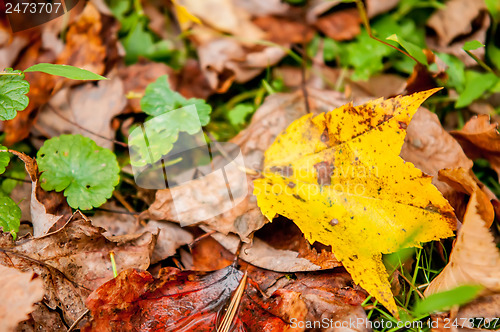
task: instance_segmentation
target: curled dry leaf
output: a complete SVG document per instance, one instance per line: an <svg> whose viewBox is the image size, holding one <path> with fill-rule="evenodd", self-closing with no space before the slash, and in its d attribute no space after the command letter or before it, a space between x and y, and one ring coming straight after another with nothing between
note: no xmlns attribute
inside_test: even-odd
<svg viewBox="0 0 500 332"><path fill-rule="evenodd" d="M483 184L476 177L471 169L466 170L466 169L460 167L453 169L444 169L439 171L438 176L439 180L446 183L458 192L471 196L477 190L481 190L485 194L478 197L481 199L496 199L496 196ZM489 227L495 216L495 211L492 205L487 201L483 202L480 202L483 208L479 211L483 219L487 222L485 227ZM465 205L465 197L463 203Z"/></svg>
<svg viewBox="0 0 500 332"><path fill-rule="evenodd" d="M62 228L71 217L72 212L62 192L46 192L40 187L37 161L22 153L13 151L13 153L24 162L26 170L30 177L32 182L31 198L30 202L31 220L33 227L33 234L35 238L43 236L50 232L56 231Z"/></svg>
<svg viewBox="0 0 500 332"><path fill-rule="evenodd" d="M229 141L239 146L244 157L246 167L257 170L261 169L265 151L279 133L295 119L307 113L302 92L298 92L291 94L279 93L267 97L263 105L256 111L248 128ZM234 208L218 216L203 221L202 224L210 230L215 230L224 234L235 233L244 241L248 243L250 234L263 226L266 222L257 206L255 198L251 193L253 188L251 175L246 177L249 187L248 196ZM147 219L164 220L183 222L176 219L175 207L173 204L170 189L156 191L156 200L149 208L144 217ZM310 109L314 113L325 112L342 105L345 101L340 93L321 90L308 89ZM183 223L191 224L190 213L193 219L200 214L211 211L213 203L202 200L195 202L189 199L189 195L180 195L176 200L176 204L190 207L191 212L185 213ZM177 187L180 193L195 192L201 194L208 192L216 193L228 189L225 187L217 188L209 181L199 178Z"/></svg>
<svg viewBox="0 0 500 332"><path fill-rule="evenodd" d="M480 190L475 190L470 199L464 219L463 225L458 232L454 247L451 253L449 262L440 274L434 279L426 290L424 295L430 295L441 291L445 291L462 285L471 284L478 284L483 286L490 291L500 291L500 253L495 244L494 239L487 226L493 221L491 213L484 213L483 209L491 209L491 205L485 194ZM483 219L485 215L489 215L489 220Z"/></svg>
<svg viewBox="0 0 500 332"><path fill-rule="evenodd" d="M500 177L500 135L497 129L499 124L495 123L490 123L490 117L487 115L479 115L469 120L461 130L452 131L451 134L460 144L468 157L474 160L479 158L483 158L489 161L491 166L497 173Z"/></svg>
<svg viewBox="0 0 500 332"><path fill-rule="evenodd" d="M22 272L12 267L0 265L0 294L2 294L2 300L0 304L0 325L5 332L15 331L19 322L27 319L29 314L35 309L34 303L42 300L44 294L43 281L39 278L33 278L33 273L27 272Z"/></svg>
<svg viewBox="0 0 500 332"><path fill-rule="evenodd" d="M244 274L231 265L223 269L209 273L189 271L180 271L174 268L165 268L161 270L159 279L154 279L149 273L130 270L124 271L115 278L103 285L91 294L87 300L87 305L92 313L92 320L82 331L128 331L132 330L149 331L213 331L221 318L234 290L235 290ZM265 330L290 331L290 318L304 319L307 310L305 304L299 293L288 290L277 290L269 299L263 295L255 282L250 279L242 297L238 313L233 321L235 331L260 331Z"/></svg>
<svg viewBox="0 0 500 332"><path fill-rule="evenodd" d="M486 39L486 33L490 24L490 18L486 9L485 1L455 0L446 1L446 7L438 10L431 16L427 23L428 27L435 31L435 36L427 37L427 42L430 48L437 51L451 54L456 56L468 66L476 65L476 62L462 50L464 43L468 41L477 40L484 44ZM484 58L484 47L473 51L474 54L481 58Z"/></svg>
<svg viewBox="0 0 500 332"><path fill-rule="evenodd" d="M259 74L266 68L279 62L286 54L285 50L281 47L277 46L256 46L252 49L247 49L237 40L231 37L219 37L206 42L198 42L199 45L197 49L201 67L212 89L217 92L222 93L227 91L233 82L244 83L255 77ZM201 28L196 29L201 31Z"/></svg>

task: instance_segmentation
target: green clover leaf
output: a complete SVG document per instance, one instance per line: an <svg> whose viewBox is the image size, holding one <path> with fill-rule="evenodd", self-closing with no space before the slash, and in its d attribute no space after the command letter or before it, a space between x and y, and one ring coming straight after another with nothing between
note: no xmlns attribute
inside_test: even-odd
<svg viewBox="0 0 500 332"><path fill-rule="evenodd" d="M86 210L102 205L110 198L115 187L119 181L119 167L114 153L107 149L100 147L91 139L80 135L61 135L47 140L37 153L37 161L41 174L40 179L41 187L46 191L55 190L59 192L64 190L64 194L67 198L68 203L71 207Z"/></svg>
<svg viewBox="0 0 500 332"><path fill-rule="evenodd" d="M28 82L24 80L24 74L20 71L8 67L0 77L0 120L11 120L17 115L17 111L22 111L28 106L29 100L26 94L29 92L30 86Z"/></svg>

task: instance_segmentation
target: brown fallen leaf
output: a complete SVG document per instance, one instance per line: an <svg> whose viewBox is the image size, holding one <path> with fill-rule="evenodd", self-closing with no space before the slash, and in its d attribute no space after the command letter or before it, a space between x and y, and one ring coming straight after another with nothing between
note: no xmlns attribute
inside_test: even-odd
<svg viewBox="0 0 500 332"><path fill-rule="evenodd" d="M103 80L96 83L91 82L74 87L68 87L64 88L51 98L49 105L40 115L38 119L38 124L44 131L46 135L54 136L58 136L62 134L80 134L88 137L94 140L98 145L109 149L113 149L114 145L112 141L116 132L111 128L111 119L123 111L127 103L125 96L124 87L122 81L116 75L110 74L107 80ZM67 121L69 120L79 125L79 127ZM88 131L98 134L99 136L93 134ZM80 128L88 129L89 131L84 130Z"/></svg>
<svg viewBox="0 0 500 332"><path fill-rule="evenodd" d="M57 63L62 64L71 65L88 70L100 75L104 74L105 70L105 59L110 54L106 54L107 50L101 34L105 33L101 16L101 14L92 2L87 2L83 11L77 19L74 24L70 26L66 35L66 42L64 50L58 55ZM68 79L58 78L59 84Z"/></svg>
<svg viewBox="0 0 500 332"><path fill-rule="evenodd" d="M257 40L264 39L265 33L261 30L253 23L251 21L251 15L242 8L238 7L232 0L208 0L201 2L194 0L178 0L179 4L183 5L189 12L199 18L207 25L214 28L215 30L231 34L238 37L250 40Z"/></svg>
<svg viewBox="0 0 500 332"><path fill-rule="evenodd" d="M366 0L365 3L367 14L368 17L371 18L383 13L387 12L397 6L400 1L401 0Z"/></svg>
<svg viewBox="0 0 500 332"><path fill-rule="evenodd" d="M200 39L196 42L198 45L197 50L201 67L212 89L217 92L222 93L227 91L233 82L244 83L255 77L259 74L266 68L275 64L283 58L286 54L285 50L279 46L266 46L258 45L252 48L246 48L240 41L230 37L209 37L210 40L204 41ZM196 28L197 32L203 28ZM199 36L207 32L200 32ZM209 30L208 34L213 34Z"/></svg>
<svg viewBox="0 0 500 332"><path fill-rule="evenodd" d="M102 234L105 230L92 225L77 212L71 222L67 223L64 228L40 238L23 238L16 242L2 242L2 248L8 249L9 255L27 257L33 260L41 262L60 271L73 282L86 288L92 290L113 277L109 253L114 252L118 270L124 270L128 268L137 268L146 269L150 263L150 259L157 237L148 232L137 235L128 235L105 238Z"/></svg>
<svg viewBox="0 0 500 332"><path fill-rule="evenodd" d="M400 155L405 160L411 162L418 168L427 174L433 176L432 182L450 203L454 207L457 217L462 221L466 206L465 194L454 189L437 177L439 171L447 168L451 169L461 167L467 170L472 168L473 162L467 157L458 143L443 128L436 114L432 113L426 109L420 108L414 116L407 129L407 134Z"/></svg>
<svg viewBox="0 0 500 332"><path fill-rule="evenodd" d="M315 271L325 269L332 269L341 265L329 248L324 247L319 249L311 246L304 237L302 233L293 223L282 218L276 221L271 224L267 224L254 235L252 243L244 243L241 249L239 258L255 266L272 271L281 272L296 272ZM232 253L236 253L240 240L237 236L231 235L224 235L220 233L210 235Z"/></svg>
<svg viewBox="0 0 500 332"><path fill-rule="evenodd" d="M34 303L42 300L44 294L43 281L39 278L33 278L33 273L25 272L21 272L14 268L0 265L0 294L2 294L2 300L0 304L0 324L2 331L8 332L16 330L18 323L28 318L28 316L35 308Z"/></svg>
<svg viewBox="0 0 500 332"><path fill-rule="evenodd" d="M495 244L494 239L487 226L493 221L490 215L490 220L484 220L482 216L489 215L484 213L484 209L491 209L489 201L485 194L478 187L471 196L462 226L458 232L454 247L450 255L449 262L443 270L431 283L425 292L426 296L442 291L449 290L458 286L469 284L478 284L483 286L489 291L500 291L500 253Z"/></svg>
<svg viewBox="0 0 500 332"><path fill-rule="evenodd" d="M224 313L224 309L229 303L233 291L237 288L243 274L231 265L223 269L209 273L189 271L180 271L174 268L165 268L160 271L159 279L155 279L147 272L140 272L128 269L93 292L87 300L87 305L93 314L89 324L84 327L82 331L128 331L132 330L147 331L213 331ZM258 331L267 330L286 331L291 330L290 321L292 317L303 319L307 310L299 293L287 290L277 290L269 299L263 295L254 281L248 279L248 284L241 300L239 310L233 322L235 331Z"/></svg>
<svg viewBox="0 0 500 332"><path fill-rule="evenodd" d="M475 317L482 318L484 319L483 324L490 328L495 324L498 326L498 317L500 317L500 293L495 293L497 294L488 295L480 297L469 303L461 307L460 308L456 316L459 321L464 321L468 322L463 326L468 326L471 328L459 328L458 331L489 331L486 329L478 329L471 326L469 319Z"/></svg>
<svg viewBox="0 0 500 332"><path fill-rule="evenodd" d="M479 158L483 158L489 161L491 166L497 173L500 177L500 135L497 129L499 124L495 123L490 123L490 117L487 115L479 115L470 119L461 130L456 130L449 133L458 141L469 158L475 160Z"/></svg>
<svg viewBox="0 0 500 332"><path fill-rule="evenodd" d="M293 43L301 44L309 42L314 37L314 30L307 25L293 18L287 18L272 16L263 16L255 19L253 22L268 34L266 40L279 44L286 45Z"/></svg>
<svg viewBox="0 0 500 332"><path fill-rule="evenodd" d="M18 324L17 329L18 332L34 332L41 331L62 332L66 332L68 330L59 313L48 308L45 304L41 303L35 303L35 310L31 312L28 319Z"/></svg>
<svg viewBox="0 0 500 332"><path fill-rule="evenodd" d="M337 41L350 40L352 39L361 32L361 20L357 8L351 8L334 12L318 18L314 25L327 36Z"/></svg>
<svg viewBox="0 0 500 332"><path fill-rule="evenodd" d="M274 141L275 137L295 119L307 113L302 91L291 94L279 93L267 97L263 105L256 111L248 128L240 133L230 141L240 147L245 160L245 167L258 170L262 167L264 152L270 144ZM200 224L207 227L207 230L215 230L226 235L230 233L237 234L243 241L250 242L249 235L264 225L266 221L257 206L255 198L251 193L253 189L252 176L246 176L249 187L248 194L243 201L234 208L218 216L205 220ZM149 208L147 212L143 215L144 219L165 220L178 222L172 200L171 189L164 189L156 191L156 200ZM309 93L308 101L312 112L317 113L328 111L343 104L344 100L341 93L322 90L308 89ZM176 203L190 208L183 215L183 224L191 224L199 215L204 213L208 214L217 202L200 200L195 202L187 194L177 196ZM227 189L224 183L224 188L215 188L212 182L199 178L175 188L180 193L217 193Z"/></svg>
<svg viewBox="0 0 500 332"><path fill-rule="evenodd" d="M486 33L490 24L490 19L484 1L456 0L451 0L446 2L446 7L438 10L431 16L426 25L435 32L434 36L428 34L427 43L431 49L441 52L448 53L457 56L467 66L477 65L475 61L461 49L466 41L477 40L484 44L486 39ZM482 59L485 53L484 48L480 48L472 52L477 56Z"/></svg>
<svg viewBox="0 0 500 332"><path fill-rule="evenodd" d="M84 299L89 295L90 291L72 281L57 269L43 262L33 259L28 256L9 251L12 246L11 239L7 235L0 237L0 265L4 266L13 267L23 272L34 272L43 279L45 296L44 294L43 306L49 308L53 311L60 309L64 320L70 325L85 311ZM38 314L43 314L44 309L37 308Z"/></svg>

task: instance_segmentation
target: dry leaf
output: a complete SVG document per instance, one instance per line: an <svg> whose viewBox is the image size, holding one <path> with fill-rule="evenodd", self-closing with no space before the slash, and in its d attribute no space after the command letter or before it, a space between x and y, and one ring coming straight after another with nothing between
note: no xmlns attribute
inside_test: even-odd
<svg viewBox="0 0 500 332"><path fill-rule="evenodd" d="M92 226L90 222L79 218L79 214L76 214L73 220L60 230L56 232L37 239L21 239L17 242L3 245L14 255L22 255L43 263L62 272L71 281L88 289L92 290L113 277L109 252L114 252L118 271L129 268L136 268L147 269L150 264L150 259L157 237L148 232L137 235L126 235L107 238L102 235L103 229Z"/></svg>
<svg viewBox="0 0 500 332"><path fill-rule="evenodd" d="M437 177L439 170L447 168L451 169L461 167L467 170L472 168L473 162L467 158L459 144L442 127L436 114L432 113L426 109L420 108L414 116L407 129L407 134L400 155L406 161L412 162L414 165L425 173L432 176L432 182L450 203L454 207L456 216L462 221L466 206L465 194L458 192Z"/></svg>
<svg viewBox="0 0 500 332"><path fill-rule="evenodd" d="M480 297L469 303L461 307L460 308L456 316L459 321L466 321L470 324L469 319L476 317L480 318L484 318L484 324L492 327L494 323L498 324L498 317L500 317L500 294L496 294L488 295ZM483 329L479 330L479 329L471 327L471 329L460 329L457 331L479 331L483 332L489 330ZM487 322L490 321L489 325Z"/></svg>
<svg viewBox="0 0 500 332"><path fill-rule="evenodd" d="M317 116L307 115L291 124L266 151L264 178L254 181L254 193L263 214L271 221L278 213L294 221L312 244L314 240L332 246L332 251L359 284L375 297L395 315L399 314L390 289L387 273L381 259L381 254L397 251L402 247L417 246L421 243L451 236L456 223L452 208L432 184L430 178L412 165L403 161L399 156L408 124L420 104L437 90L430 90L408 96L385 100L379 99L357 107L348 104L331 112Z"/></svg>
<svg viewBox="0 0 500 332"><path fill-rule="evenodd" d="M451 0L446 2L446 7L438 10L431 16L427 23L428 26L435 31L435 37L431 35L427 39L427 43L431 49L441 52L448 53L456 56L469 67L477 64L462 48L465 42L475 40L477 40L484 44L486 41L486 33L490 24L490 18L487 12L485 2L480 0ZM480 58L484 58L484 48L480 48L472 52Z"/></svg>
<svg viewBox="0 0 500 332"><path fill-rule="evenodd" d="M252 49L245 48L240 41L230 37L219 37L206 42L199 42L197 49L201 67L212 89L217 92L222 93L227 91L233 81L240 83L244 83L255 77L265 69L279 62L286 54L285 50L281 47L277 46L257 46Z"/></svg>
<svg viewBox="0 0 500 332"><path fill-rule="evenodd" d="M38 124L45 132L44 134L52 136L58 136L62 134L79 134L91 138L99 145L109 149L113 149L114 145L112 141L116 132L111 127L111 119L123 111L127 103L125 96L123 83L117 76L110 75L110 80L103 80L96 83L91 82L74 87L65 87L52 97L49 108L52 107L58 114L46 108L40 115L38 120ZM80 126L109 139L107 139L97 136L70 123L66 120L76 123Z"/></svg>
<svg viewBox="0 0 500 332"><path fill-rule="evenodd" d="M461 130L452 131L451 134L460 144L468 157L474 160L479 158L483 158L489 161L491 166L497 173L500 177L500 135L497 130L498 124L494 123L490 123L490 117L487 115L479 115L469 120Z"/></svg>
<svg viewBox="0 0 500 332"><path fill-rule="evenodd" d="M490 291L500 291L500 253L495 244L494 239L487 226L493 221L490 214L490 220L483 219L485 214L483 210L492 207L483 191L477 190L471 196L462 226L459 231L448 264L443 270L431 283L425 292L426 296L439 292L449 290L462 285L471 284L478 284L483 286Z"/></svg>
<svg viewBox="0 0 500 332"><path fill-rule="evenodd" d="M42 300L44 294L43 281L39 278L33 279L33 273L25 272L21 272L14 268L0 265L0 294L2 294L2 300L0 304L0 324L2 331L8 332L15 331L19 322L27 319L29 314L35 309L34 303Z"/></svg>
<svg viewBox="0 0 500 332"><path fill-rule="evenodd" d="M315 23L316 27L327 36L337 41L350 40L352 39L361 32L361 20L357 8L352 8L339 11L337 11L319 18Z"/></svg>
<svg viewBox="0 0 500 332"><path fill-rule="evenodd" d="M287 45L293 43L301 44L303 43L307 43L314 37L314 32L312 28L292 18L287 18L272 16L257 17L253 22L268 34L266 40L279 44Z"/></svg>
<svg viewBox="0 0 500 332"><path fill-rule="evenodd" d="M249 13L235 5L234 1L230 0L206 0L201 2L196 0L178 0L179 4L184 6L191 13L202 20L206 24L219 31L227 33L246 39L253 41L263 39L265 35L258 27L251 22Z"/></svg>
<svg viewBox="0 0 500 332"><path fill-rule="evenodd" d="M40 188L38 167L36 161L23 153L16 152L12 152L25 163L25 168L32 182L31 198L30 203L31 220L33 227L33 234L35 238L43 236L50 232L56 231L63 227L72 215L72 211L67 202L62 192L54 192L56 191L47 192Z"/></svg>
<svg viewBox="0 0 500 332"><path fill-rule="evenodd" d="M483 184L476 177L471 169L466 170L466 169L460 167L453 169L444 169L439 171L438 176L439 181L446 183L458 192L471 196L477 190L481 190L485 195L479 195L479 199L484 200L480 202L483 207L480 211L483 220L488 221L485 227L490 227L495 215L495 211L489 200L496 200L496 196ZM462 205L467 201L466 197L463 197Z"/></svg>

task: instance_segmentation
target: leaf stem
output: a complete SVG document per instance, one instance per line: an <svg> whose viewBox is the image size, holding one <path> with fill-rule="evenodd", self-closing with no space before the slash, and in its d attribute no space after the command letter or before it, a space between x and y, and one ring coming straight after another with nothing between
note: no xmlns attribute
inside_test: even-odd
<svg viewBox="0 0 500 332"><path fill-rule="evenodd" d="M490 72L500 77L498 73L497 73L489 66L482 60L480 59L470 51L468 50L464 50L468 55L478 63L481 67Z"/></svg>
<svg viewBox="0 0 500 332"><path fill-rule="evenodd" d="M369 25L369 20L367 16L366 10L362 1L360 0L355 0L355 2L357 6L359 12L364 26L370 38L371 38L379 42L396 50L415 61L416 63L420 63L420 62L408 53L405 51L393 45L378 38L373 35L370 24Z"/></svg>
<svg viewBox="0 0 500 332"><path fill-rule="evenodd" d="M20 72L21 73L14 72L12 73L0 72L0 76L10 76L8 75L12 76L13 75L20 76L24 73Z"/></svg>

